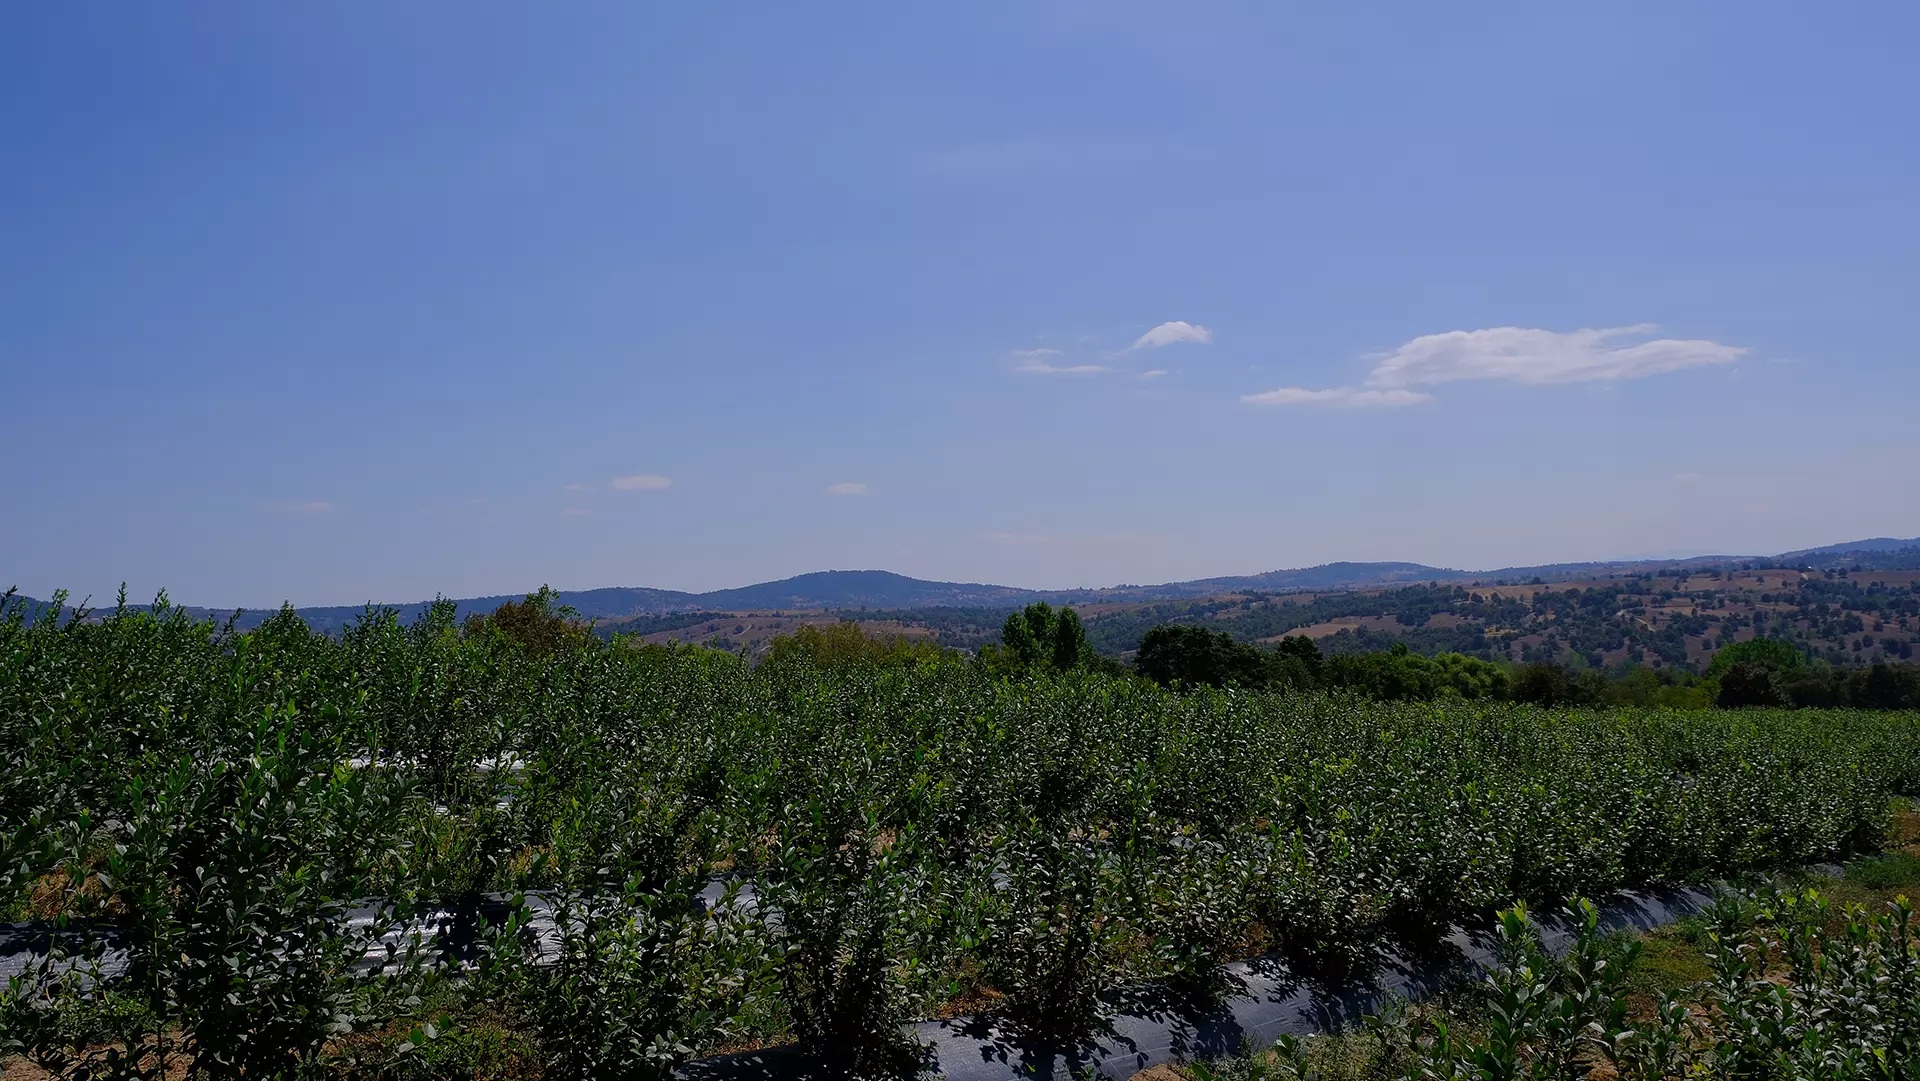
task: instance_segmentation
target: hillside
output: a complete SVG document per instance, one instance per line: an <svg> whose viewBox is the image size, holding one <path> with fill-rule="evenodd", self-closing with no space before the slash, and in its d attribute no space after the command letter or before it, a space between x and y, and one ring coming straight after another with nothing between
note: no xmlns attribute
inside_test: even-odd
<svg viewBox="0 0 1920 1081"><path fill-rule="evenodd" d="M945 607L1024 603L1038 595L1037 591L993 585L923 581L883 570L813 572L781 580L696 595L701 607L716 610Z"/></svg>
<svg viewBox="0 0 1920 1081"><path fill-rule="evenodd" d="M1402 640L1421 653L1458 652L1490 659L1555 661L1599 668L1632 662L1694 670L1720 645L1761 634L1796 641L1816 656L1840 665L1911 659L1920 640L1920 570L1810 570L1736 566L1706 569L1687 568L1559 582L1445 584L1290 595L1242 594L1094 611L1087 620L1088 636L1101 651L1117 655L1133 648L1149 627L1166 622L1198 624L1226 631L1241 640L1269 644L1288 634L1307 634L1331 652L1372 651Z"/></svg>
<svg viewBox="0 0 1920 1081"><path fill-rule="evenodd" d="M1450 600L1463 588L1483 598L1595 590L1620 592L1617 581L1724 567L1773 567L1822 571L1853 567L1891 572L1920 570L1920 539L1872 538L1768 557L1707 556L1690 559L1557 564L1476 572L1404 562L1336 562L1312 567L1159 584L1044 591L988 584L929 581L880 570L820 571L753 585L698 593L636 586L558 592L558 601L608 632L636 633L650 640L721 640L749 650L798 625L846 615L936 637L948 644L968 648L992 637L1007 610L1038 600L1076 606L1097 623L1096 642L1109 653L1129 651L1152 621L1222 619L1230 608L1262 614L1235 626L1235 633L1253 640L1322 624L1360 640L1379 641L1381 636L1407 638L1411 644L1485 653L1504 635L1511 653L1558 649L1568 643L1566 632L1550 634L1508 614L1492 616ZM1671 632L1665 612L1653 612L1654 626L1630 636L1644 652L1684 665L1709 635L1697 629ZM335 634L363 615L364 605L297 608L309 626ZM269 607L240 612L188 606L193 615L251 628L271 614ZM493 610L519 593L456 599L458 618ZM1603 657L1631 646L1598 648L1607 635L1585 634L1574 650ZM419 617L431 601L390 605L404 623ZM1408 604L1427 609L1414 624L1401 621ZM13 603L31 613L44 603L22 596ZM1295 622L1310 613L1354 622L1335 626L1320 618ZM1673 633L1699 640L1688 646L1676 645ZM1375 596L1401 597L1383 610ZM1566 606L1562 600L1542 600L1556 611ZM1541 584L1565 584L1552 590L1531 589Z"/></svg>

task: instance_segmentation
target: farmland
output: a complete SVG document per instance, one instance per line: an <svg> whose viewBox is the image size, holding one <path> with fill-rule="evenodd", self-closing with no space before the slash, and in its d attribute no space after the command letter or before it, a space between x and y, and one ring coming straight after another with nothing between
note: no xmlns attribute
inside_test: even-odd
<svg viewBox="0 0 1920 1081"><path fill-rule="evenodd" d="M1149 625L1170 621L1214 626L1246 641L1268 642L1287 634L1306 634L1334 652L1381 648L1401 640L1422 653L1453 651L1490 659L1573 663L1598 669L1637 663L1693 672L1720 646L1761 634L1793 641L1817 658L1839 666L1911 659L1920 640L1920 572L1908 569L1839 571L1728 566L1553 582L1478 582L1329 593L1280 595L1245 594L1117 609L1089 620L1089 634L1103 650L1127 649Z"/></svg>
<svg viewBox="0 0 1920 1081"><path fill-rule="evenodd" d="M1204 988L1223 961L1274 950L1326 968L1384 938L1406 940L1509 901L1699 878L1873 849L1887 829L1890 797L1920 788L1920 719L1908 712L1551 710L1495 703L1393 705L1315 694L1168 691L1136 678L1087 672L998 677L964 656L921 652L898 664L748 663L723 651L610 642L585 634L519 641L436 608L410 625L377 613L332 639L286 613L243 635L166 610L10 621L0 631L1 895L14 921L64 920L81 970L96 931L111 927L130 959L103 999L59 965L30 970L6 992L6 1044L69 1073L127 1046L250 1075L407 1070L419 1076L640 1074L719 1050L793 1042L848 1069L899 1065L898 1023L910 1017L988 1010L1034 1039L1072 1042L1099 1027L1102 991L1127 981ZM376 972L360 961L379 931L344 919L363 898L383 898L394 920L427 903L493 907L465 950L403 949ZM516 932L515 897L566 913L544 940ZM707 906L720 881L754 895Z"/></svg>
<svg viewBox="0 0 1920 1081"><path fill-rule="evenodd" d="M1618 671L1638 665L1682 674L1701 671L1718 647L1762 634L1793 642L1814 659L1840 667L1911 661L1920 645L1920 570L1748 568L1728 564L1548 581L1490 580L1315 592L1272 593L1255 590L1150 602L1110 601L1078 605L1095 649L1109 656L1127 657L1150 627L1168 622L1218 629L1250 644L1271 645L1287 634L1304 634L1332 653L1385 649L1398 641L1423 654L1455 652L1490 660L1555 663ZM704 643L758 657L775 637L804 626L853 618L878 633L930 638L952 648L972 649L995 639L1008 609L999 607L915 607L800 611L708 611L603 621L602 632L638 634L653 642Z"/></svg>

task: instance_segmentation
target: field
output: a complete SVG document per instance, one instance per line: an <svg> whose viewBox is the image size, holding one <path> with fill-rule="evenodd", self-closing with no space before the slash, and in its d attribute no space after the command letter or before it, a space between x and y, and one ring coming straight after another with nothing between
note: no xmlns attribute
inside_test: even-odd
<svg viewBox="0 0 1920 1081"><path fill-rule="evenodd" d="M1423 654L1454 651L1488 659L1566 663L1598 669L1634 664L1696 672L1719 646L1763 634L1794 642L1813 657L1838 666L1911 660L1920 641L1920 572L1905 569L1834 571L1726 566L1559 581L1480 581L1318 593L1240 594L1106 609L1088 620L1088 634L1103 651L1117 654L1132 648L1146 628L1161 622L1193 623L1225 630L1244 641L1273 642L1288 634L1306 634L1334 652L1380 649L1399 639Z"/></svg>
<svg viewBox="0 0 1920 1081"><path fill-rule="evenodd" d="M1920 967L1916 962L1911 896L1920 885L1920 817L1901 800L1888 852L1838 869L1802 869L1721 894L1698 911L1646 932L1611 931L1582 912L1547 917L1569 932L1558 955L1533 933L1543 921L1520 908L1502 913L1486 935L1495 959L1479 981L1462 981L1421 1002L1391 1002L1364 1024L1196 1059L1183 1072L1161 1069L1160 1076L1205 1081L1368 1081L1467 1076L1581 1077L1659 1081L1686 1077L1881 1078L1910 1075L1920 1040L1915 1011L1920 1004Z"/></svg>
<svg viewBox="0 0 1920 1081"><path fill-rule="evenodd" d="M1415 950L1447 920L1631 885L1681 882L1874 850L1887 838L1893 797L1920 790L1920 715L1837 711L1548 710L1498 703L1385 704L1322 695L1166 690L1135 678L1082 672L1000 679L966 656L917 654L898 664L748 663L733 653L576 636L531 642L458 625L445 607L409 625L378 615L329 638L286 615L242 635L164 609L0 625L0 906L65 949L26 966L0 1000L0 1054L27 1055L59 1075L195 1069L232 1076L587 1077L660 1075L678 1061L729 1050L794 1043L828 1069L896 1073L914 1060L898 1025L913 1017L989 1012L1036 1043L1071 1044L1099 1030L1109 988L1152 984L1207 995L1223 961L1278 951L1308 970L1334 972L1385 940ZM425 941L394 932L432 910L484 915Z"/></svg>
<svg viewBox="0 0 1920 1081"><path fill-rule="evenodd" d="M1813 569L1729 565L1668 568L1564 580L1522 581L1495 579L1315 592L1234 592L1180 599L1076 604L1094 647L1110 657L1129 657L1148 628L1161 623L1195 624L1227 632L1240 640L1269 646L1288 634L1307 634L1331 652L1379 650L1401 640L1420 653L1458 652L1491 660L1562 663L1599 670L1638 665L1680 673L1699 672L1718 647L1762 634L1793 642L1812 658L1837 666L1910 662L1920 644L1920 571L1905 569ZM972 649L995 639L1009 608L994 607L885 609L755 610L701 612L601 620L602 633L630 633L654 642L676 641L716 646L758 658L778 634L839 619L856 619L875 633L931 638L951 648Z"/></svg>

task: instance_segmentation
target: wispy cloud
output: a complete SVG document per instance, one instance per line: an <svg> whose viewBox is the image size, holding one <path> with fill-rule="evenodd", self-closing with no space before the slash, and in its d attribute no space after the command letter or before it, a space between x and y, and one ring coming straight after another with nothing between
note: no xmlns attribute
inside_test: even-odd
<svg viewBox="0 0 1920 1081"><path fill-rule="evenodd" d="M1648 323L1631 326L1563 332L1513 327L1448 332L1419 337L1374 358L1377 362L1361 388L1342 387L1319 390L1288 388L1243 397L1243 401L1260 404L1406 405L1431 398L1407 388L1470 380L1488 380L1533 385L1636 379L1698 367L1733 363L1749 350L1707 340L1645 339L1658 328Z"/></svg>
<svg viewBox="0 0 1920 1081"><path fill-rule="evenodd" d="M573 492L586 491L589 486L583 482L573 482L564 486L564 491Z"/></svg>
<svg viewBox="0 0 1920 1081"><path fill-rule="evenodd" d="M1702 478L1701 474L1691 471L1685 471L1674 474L1673 481L1678 484L1691 484L1698 483Z"/></svg>
<svg viewBox="0 0 1920 1081"><path fill-rule="evenodd" d="M671 478L653 474L635 474L615 478L610 482L613 488L623 491L656 491L665 490L673 486Z"/></svg>
<svg viewBox="0 0 1920 1081"><path fill-rule="evenodd" d="M276 513L291 515L314 516L332 514L337 508L332 502L321 500L311 500L309 501L277 502L264 504L264 509Z"/></svg>
<svg viewBox="0 0 1920 1081"><path fill-rule="evenodd" d="M1608 329L1583 329L1565 333L1513 327L1447 332L1417 338L1382 356L1366 383L1370 386L1384 387L1433 384L1469 380L1505 380L1529 385L1641 378L1696 367L1734 362L1749 350L1706 340L1657 339L1631 342L1655 332L1655 325L1642 324Z"/></svg>
<svg viewBox="0 0 1920 1081"><path fill-rule="evenodd" d="M1429 394L1402 389L1379 390L1348 387L1317 389L1287 387L1243 396L1240 401L1258 405L1317 405L1355 407L1398 407L1416 404L1430 400Z"/></svg>
<svg viewBox="0 0 1920 1081"><path fill-rule="evenodd" d="M868 485L858 482L838 482L827 487L826 493L832 496L862 496L868 494Z"/></svg>
<svg viewBox="0 0 1920 1081"><path fill-rule="evenodd" d="M562 511L563 517L582 517L591 516L592 512L586 509L569 507Z"/></svg>
<svg viewBox="0 0 1920 1081"><path fill-rule="evenodd" d="M1140 373L1137 378L1142 379L1155 379L1167 376L1170 373L1164 369L1152 369Z"/></svg>
<svg viewBox="0 0 1920 1081"><path fill-rule="evenodd" d="M1050 348L1015 350L1013 355L1017 362L1014 371L1029 374L1070 375L1084 375L1101 373L1110 370L1106 366L1094 364L1061 365L1053 363L1051 358L1062 356L1061 350Z"/></svg>
<svg viewBox="0 0 1920 1081"><path fill-rule="evenodd" d="M1206 327L1182 321L1168 321L1153 327L1134 342L1129 348L1135 350L1158 348L1179 343L1207 344L1211 342L1211 331Z"/></svg>

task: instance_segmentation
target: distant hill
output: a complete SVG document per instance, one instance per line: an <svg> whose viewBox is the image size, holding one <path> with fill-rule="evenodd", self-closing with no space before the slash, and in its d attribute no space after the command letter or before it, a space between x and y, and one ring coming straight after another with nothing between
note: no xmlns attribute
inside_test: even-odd
<svg viewBox="0 0 1920 1081"><path fill-rule="evenodd" d="M693 593L637 587L610 587L579 591L560 591L558 603L575 608L584 618L606 620L701 609ZM314 630L330 634L337 633L361 617L369 607L391 607L402 623L410 623L426 612L431 600L384 605L318 606L295 609ZM463 621L468 615L490 613L506 602L522 600L524 593L456 599L456 618ZM234 625L244 631L256 627L276 612L277 608L242 609ZM181 604L192 617L225 622L235 611ZM47 602L17 595L13 603L31 619L47 608ZM93 612L112 607L111 601L103 605L96 600L87 603Z"/></svg>
<svg viewBox="0 0 1920 1081"><path fill-rule="evenodd" d="M782 580L698 594L698 605L711 610L773 610L796 609L954 607L1025 603L1040 594L1036 591L995 585L925 581L890 572L875 570L813 572Z"/></svg>
<svg viewBox="0 0 1920 1081"><path fill-rule="evenodd" d="M1572 563L1473 571L1402 562L1335 562L1312 567L1158 584L1075 590L1035 590L989 584L928 581L880 570L837 570L808 573L786 579L700 593L640 587L612 587L559 592L559 601L587 619L607 623L696 612L902 610L940 608L1010 609L1038 600L1072 604L1171 601L1249 592L1272 593L1351 590L1426 583L1566 581L1611 573L1756 561L1827 566L1853 564L1890 568L1920 566L1920 539L1871 538L1772 556L1709 556L1686 559ZM334 634L363 615L365 606L323 606L297 609L311 627ZM489 612L523 593L456 599L458 618ZM403 622L419 618L431 601L391 604ZM243 630L259 625L274 608L246 610L235 623ZM224 621L233 614L226 609L187 607L196 616ZM45 605L24 596L13 603L31 613Z"/></svg>
<svg viewBox="0 0 1920 1081"><path fill-rule="evenodd" d="M1785 553L1776 558L1784 560L1797 557L1839 555L1856 552L1893 552L1911 548L1920 548L1920 538L1901 539L1887 538L1872 538Z"/></svg>

